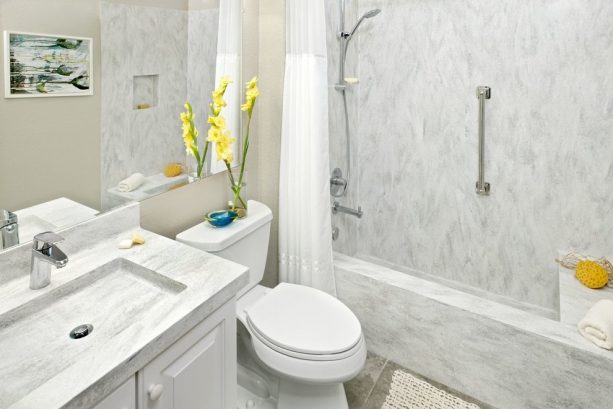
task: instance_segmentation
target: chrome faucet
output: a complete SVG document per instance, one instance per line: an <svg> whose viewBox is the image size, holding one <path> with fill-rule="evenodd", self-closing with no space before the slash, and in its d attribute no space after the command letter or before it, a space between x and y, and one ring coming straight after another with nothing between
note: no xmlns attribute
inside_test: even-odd
<svg viewBox="0 0 613 409"><path fill-rule="evenodd" d="M8 248L19 244L18 223L17 215L9 211L4 210L0 208L0 250Z"/></svg>
<svg viewBox="0 0 613 409"><path fill-rule="evenodd" d="M35 290L43 288L50 284L51 267L62 268L66 266L68 262L68 257L54 244L63 240L61 236L52 232L43 232L35 236L33 240L33 245L31 259L30 288Z"/></svg>

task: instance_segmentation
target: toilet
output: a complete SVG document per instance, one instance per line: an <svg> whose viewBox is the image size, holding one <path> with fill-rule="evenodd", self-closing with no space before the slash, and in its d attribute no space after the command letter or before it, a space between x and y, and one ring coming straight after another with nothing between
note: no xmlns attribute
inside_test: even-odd
<svg viewBox="0 0 613 409"><path fill-rule="evenodd" d="M367 350L360 323L351 310L336 298L322 291L306 286L282 283L271 289L258 285L263 277L267 254L272 213L264 204L252 200L248 202L249 216L223 228L214 228L205 223L201 223L177 235L177 241L249 267L249 283L238 292L237 307L237 318L250 335L250 351L263 369L278 378L277 409L348 409L343 384L358 374L365 362Z"/></svg>

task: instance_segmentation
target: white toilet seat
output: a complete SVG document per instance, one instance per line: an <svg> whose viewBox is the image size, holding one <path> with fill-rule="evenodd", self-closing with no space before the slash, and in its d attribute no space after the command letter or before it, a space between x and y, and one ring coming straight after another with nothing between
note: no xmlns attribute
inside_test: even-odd
<svg viewBox="0 0 613 409"><path fill-rule="evenodd" d="M366 356L366 349L359 322L353 313L343 304L335 298L318 290L304 286L283 283L272 289L257 286L239 299L237 305L237 314L252 336L252 344L259 359L274 372L297 381L318 384L326 384L343 382L357 375L363 366Z"/></svg>
<svg viewBox="0 0 613 409"><path fill-rule="evenodd" d="M284 355L295 358L312 361L333 361L347 358L355 354L360 347L360 343L364 341L361 336L356 343L346 350L335 354L313 354L305 353L282 347L278 345L259 332L252 324L250 320L247 317L247 327L249 331L253 336L257 337L260 342L273 350Z"/></svg>
<svg viewBox="0 0 613 409"><path fill-rule="evenodd" d="M361 339L362 332L360 323L352 311L336 298L320 290L301 285L281 283L256 302L246 308L247 323L249 327L261 340L265 344L281 353L303 359L324 360L336 360L353 354L353 350Z"/></svg>
<svg viewBox="0 0 613 409"><path fill-rule="evenodd" d="M256 354L261 361L270 369L277 374L295 381L313 384L326 384L343 383L351 379L357 375L363 367L367 355L366 344L363 337L354 349L354 354L343 359L326 361L318 360L310 360L295 358L278 352L270 348L259 340L258 336L253 336L252 342Z"/></svg>

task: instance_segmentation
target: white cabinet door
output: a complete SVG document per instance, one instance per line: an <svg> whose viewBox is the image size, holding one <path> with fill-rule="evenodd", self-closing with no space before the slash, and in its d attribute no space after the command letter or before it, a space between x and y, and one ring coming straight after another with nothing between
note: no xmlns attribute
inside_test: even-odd
<svg viewBox="0 0 613 409"><path fill-rule="evenodd" d="M232 300L207 318L147 365L139 374L141 380L143 409L236 409L236 331L235 304Z"/></svg>
<svg viewBox="0 0 613 409"><path fill-rule="evenodd" d="M136 409L136 385L135 376L133 375L113 392L109 395L101 402L92 409Z"/></svg>

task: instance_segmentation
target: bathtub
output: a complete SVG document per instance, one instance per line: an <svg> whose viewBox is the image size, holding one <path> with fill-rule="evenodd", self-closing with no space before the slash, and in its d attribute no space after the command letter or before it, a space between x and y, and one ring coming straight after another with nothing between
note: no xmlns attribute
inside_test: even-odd
<svg viewBox="0 0 613 409"><path fill-rule="evenodd" d="M613 407L613 352L598 348L583 338L576 329L576 325L556 320L419 277L414 276L368 261L335 253L335 274L338 297L355 312L362 324L369 350L441 383L500 409L556 408L607 409Z"/></svg>

